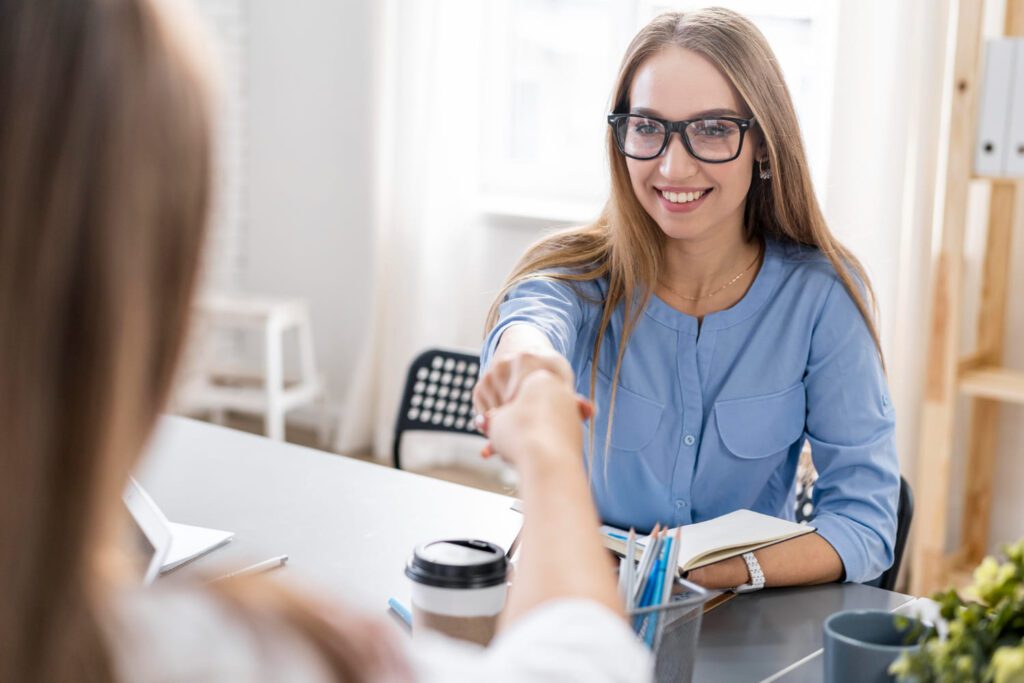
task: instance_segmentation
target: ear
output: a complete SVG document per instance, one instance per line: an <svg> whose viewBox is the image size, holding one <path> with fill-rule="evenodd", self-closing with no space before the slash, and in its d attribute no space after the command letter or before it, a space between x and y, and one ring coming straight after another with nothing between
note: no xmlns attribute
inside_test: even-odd
<svg viewBox="0 0 1024 683"><path fill-rule="evenodd" d="M755 147L755 160L762 160L767 161L768 155L768 151L767 144L761 135L758 136L758 141Z"/></svg>

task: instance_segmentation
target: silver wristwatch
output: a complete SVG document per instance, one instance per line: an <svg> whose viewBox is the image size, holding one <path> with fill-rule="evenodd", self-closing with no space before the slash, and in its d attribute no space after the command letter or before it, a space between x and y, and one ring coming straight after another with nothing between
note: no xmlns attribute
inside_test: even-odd
<svg viewBox="0 0 1024 683"><path fill-rule="evenodd" d="M765 583L765 578L759 563L752 551L741 555L746 564L750 578L749 582L745 584L737 586L731 590L736 593L744 593L756 591L762 589Z"/></svg>

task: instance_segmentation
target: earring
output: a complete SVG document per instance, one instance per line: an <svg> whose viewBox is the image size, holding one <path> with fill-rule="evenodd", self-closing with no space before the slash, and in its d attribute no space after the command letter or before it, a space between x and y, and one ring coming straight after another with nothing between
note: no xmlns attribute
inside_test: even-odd
<svg viewBox="0 0 1024 683"><path fill-rule="evenodd" d="M765 166L765 158L763 158L758 160L759 166L759 176L761 180L767 181L772 178L772 173L770 167Z"/></svg>

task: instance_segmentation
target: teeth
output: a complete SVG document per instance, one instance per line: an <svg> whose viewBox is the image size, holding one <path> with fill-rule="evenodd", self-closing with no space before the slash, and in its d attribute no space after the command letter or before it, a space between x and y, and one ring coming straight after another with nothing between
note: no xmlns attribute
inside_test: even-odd
<svg viewBox="0 0 1024 683"><path fill-rule="evenodd" d="M661 193L664 198L673 203L686 203L694 201L702 197L707 191L689 192L685 192L679 193L662 191Z"/></svg>

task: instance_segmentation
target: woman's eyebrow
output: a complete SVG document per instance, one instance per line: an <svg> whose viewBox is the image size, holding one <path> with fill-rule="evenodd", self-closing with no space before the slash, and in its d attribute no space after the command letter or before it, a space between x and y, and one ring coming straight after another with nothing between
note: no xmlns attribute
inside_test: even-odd
<svg viewBox="0 0 1024 683"><path fill-rule="evenodd" d="M723 116L731 116L741 118L745 116L729 108L716 108L696 113L687 119L696 119L708 117ZM656 118L665 118L660 113L655 110L642 107L632 107L629 113Z"/></svg>

